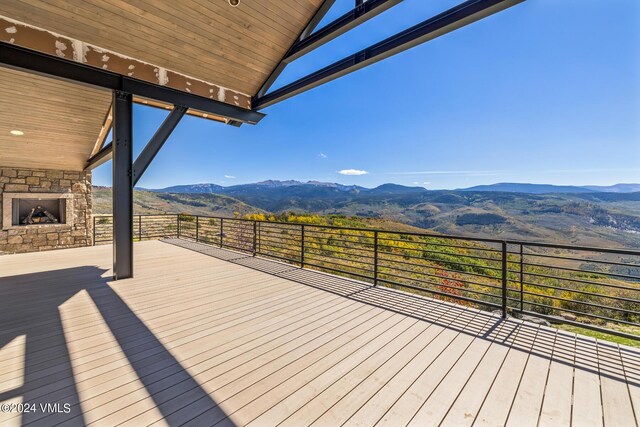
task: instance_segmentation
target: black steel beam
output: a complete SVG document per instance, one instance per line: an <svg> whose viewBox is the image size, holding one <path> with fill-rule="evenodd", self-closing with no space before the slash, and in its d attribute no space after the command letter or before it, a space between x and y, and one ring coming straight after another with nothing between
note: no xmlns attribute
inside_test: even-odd
<svg viewBox="0 0 640 427"><path fill-rule="evenodd" d="M125 91L138 96L177 105L181 105L232 120L245 123L256 124L263 118L264 114L204 97L180 91L164 86L130 78L109 71L41 53L6 43L0 42L0 65L33 72L45 75L112 90Z"/></svg>
<svg viewBox="0 0 640 427"><path fill-rule="evenodd" d="M133 164L132 173L133 186L135 186L151 162L157 154L180 121L188 109L182 106L176 105L149 141L137 158Z"/></svg>
<svg viewBox="0 0 640 427"><path fill-rule="evenodd" d="M110 159L112 148L112 142L110 142L102 148L93 156L89 159L86 166L85 165L85 170L92 170L106 162Z"/></svg>
<svg viewBox="0 0 640 427"><path fill-rule="evenodd" d="M335 3L335 0L325 0L318 9L314 15L307 24L299 36L297 42L309 36L317 27Z"/></svg>
<svg viewBox="0 0 640 427"><path fill-rule="evenodd" d="M335 0L325 0L308 23L294 43L291 47L292 47L299 41L309 36L321 21L335 2ZM255 97L258 98L264 96L269 89L281 74L284 70L287 64L284 60L292 49L290 48L259 89Z"/></svg>
<svg viewBox="0 0 640 427"><path fill-rule="evenodd" d="M369 0L369 1L359 4L353 9L330 23L322 27L312 34L300 40L292 47L283 60L286 64L295 60L354 28L403 1L404 0Z"/></svg>
<svg viewBox="0 0 640 427"><path fill-rule="evenodd" d="M469 24L519 3L525 0L469 0L451 9L369 47L332 64L281 88L254 100L253 109L262 109L293 96L382 60Z"/></svg>
<svg viewBox="0 0 640 427"><path fill-rule="evenodd" d="M132 94L120 91L114 91L113 102L113 181L112 191L113 207L113 276L116 280L133 277L133 196L132 173L133 147Z"/></svg>

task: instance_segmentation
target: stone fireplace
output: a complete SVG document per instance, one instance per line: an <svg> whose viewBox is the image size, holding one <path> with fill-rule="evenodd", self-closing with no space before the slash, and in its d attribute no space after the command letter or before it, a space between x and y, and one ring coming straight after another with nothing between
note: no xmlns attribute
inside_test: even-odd
<svg viewBox="0 0 640 427"><path fill-rule="evenodd" d="M7 230L21 227L37 225L68 225L73 226L73 212L74 206L72 193L3 193L3 229Z"/></svg>
<svg viewBox="0 0 640 427"><path fill-rule="evenodd" d="M0 167L0 187L2 226L0 233L0 254L26 252L91 245L92 241L91 202L91 172L47 170L34 170Z"/></svg>

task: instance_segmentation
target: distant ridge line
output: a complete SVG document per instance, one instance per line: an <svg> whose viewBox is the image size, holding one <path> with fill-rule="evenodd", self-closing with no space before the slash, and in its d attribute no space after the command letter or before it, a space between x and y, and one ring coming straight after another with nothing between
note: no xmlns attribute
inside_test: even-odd
<svg viewBox="0 0 640 427"><path fill-rule="evenodd" d="M152 189L138 188L140 189L155 192L200 194L205 193L214 193L223 194L245 190L302 188L314 188L330 190L341 192L368 193L404 194L409 192L414 193L425 191L474 192L500 192L534 194L551 194L556 193L569 194L592 193L625 193L640 192L640 184L632 183L621 183L607 186L588 185L584 186L520 183L498 183L487 185L481 185L451 190L432 190L417 186L407 186L398 184L388 183L372 188L354 185L317 181L309 181L305 182L294 180L267 180L254 183L225 186L209 183L177 185L159 189Z"/></svg>

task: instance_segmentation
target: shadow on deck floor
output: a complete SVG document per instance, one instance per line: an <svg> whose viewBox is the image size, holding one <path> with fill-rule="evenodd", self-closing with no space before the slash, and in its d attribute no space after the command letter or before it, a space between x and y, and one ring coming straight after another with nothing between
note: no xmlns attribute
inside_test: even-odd
<svg viewBox="0 0 640 427"><path fill-rule="evenodd" d="M183 239L168 239L164 242L306 285L363 303L438 325L465 334L496 343L578 369L627 384L634 387L640 387L640 350L559 330L511 318L504 320L496 314L409 293L390 288L372 285L357 281L249 255Z"/></svg>

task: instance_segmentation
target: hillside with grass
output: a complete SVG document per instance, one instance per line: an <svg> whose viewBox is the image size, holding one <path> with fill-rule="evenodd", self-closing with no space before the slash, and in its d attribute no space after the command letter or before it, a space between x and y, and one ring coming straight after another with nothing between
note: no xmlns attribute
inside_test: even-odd
<svg viewBox="0 0 640 427"><path fill-rule="evenodd" d="M399 224L443 234L477 237L548 242L589 246L628 248L640 248L640 192L584 192L539 194L493 191L455 190L430 191L420 187L409 187L387 184L372 189L328 183L287 181L266 181L261 183L224 187L207 184L170 187L171 192L135 190L135 213L189 213L204 215L230 217L255 213L278 214L285 212L367 218L371 221L398 227ZM94 213L110 213L110 188L96 187L94 191Z"/></svg>
<svg viewBox="0 0 640 427"><path fill-rule="evenodd" d="M228 196L208 193L198 194L159 193L141 190L134 190L134 214L170 214L189 213L199 215L232 217L239 214L260 213L265 211ZM112 192L110 187L93 186L93 214L98 215L107 215L112 213Z"/></svg>

